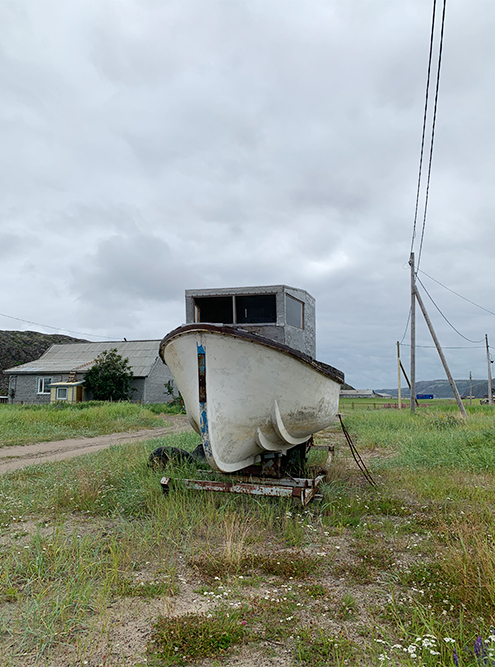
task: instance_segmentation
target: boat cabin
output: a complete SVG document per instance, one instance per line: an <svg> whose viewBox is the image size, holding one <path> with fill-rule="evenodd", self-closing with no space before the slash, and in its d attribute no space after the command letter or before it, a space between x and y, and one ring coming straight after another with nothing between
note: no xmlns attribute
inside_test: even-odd
<svg viewBox="0 0 495 667"><path fill-rule="evenodd" d="M315 326L315 299L304 290L283 285L268 286L186 290L186 323L203 323L219 324L237 327L287 345L314 358L316 353Z"/></svg>

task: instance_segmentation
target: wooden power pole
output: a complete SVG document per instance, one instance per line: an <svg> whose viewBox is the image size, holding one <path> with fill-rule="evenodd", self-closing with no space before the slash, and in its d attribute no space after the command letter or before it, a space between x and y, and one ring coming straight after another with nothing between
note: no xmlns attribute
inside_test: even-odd
<svg viewBox="0 0 495 667"><path fill-rule="evenodd" d="M402 408L401 386L401 371L400 350L400 344L398 340L397 342L397 350L398 372L398 409Z"/></svg>
<svg viewBox="0 0 495 667"><path fill-rule="evenodd" d="M416 290L415 281L414 253L411 252L409 263L411 268L411 315L410 319L411 331L411 352L410 385L411 394L410 405L411 414L415 412L416 399L415 376L415 359L416 337L415 297Z"/></svg>
<svg viewBox="0 0 495 667"><path fill-rule="evenodd" d="M439 342L427 312L420 295L416 287L414 286L415 296L422 311L429 330L438 352L448 379L455 397L457 403L462 416L465 418L467 417L466 411L451 373Z"/></svg>
<svg viewBox="0 0 495 667"><path fill-rule="evenodd" d="M492 386L491 365L490 354L487 334L485 334L485 338L487 354L488 372L488 401L490 405L493 405L493 391Z"/></svg>

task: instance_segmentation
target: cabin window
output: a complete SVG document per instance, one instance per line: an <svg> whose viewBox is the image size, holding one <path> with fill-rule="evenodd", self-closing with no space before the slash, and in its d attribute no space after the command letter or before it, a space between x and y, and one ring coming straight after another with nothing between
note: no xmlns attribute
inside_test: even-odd
<svg viewBox="0 0 495 667"><path fill-rule="evenodd" d="M67 400L67 387L57 387L56 390L56 400Z"/></svg>
<svg viewBox="0 0 495 667"><path fill-rule="evenodd" d="M272 294L269 295L236 296L236 322L249 324L268 323L276 323L276 296Z"/></svg>
<svg viewBox="0 0 495 667"><path fill-rule="evenodd" d="M194 300L195 306L195 314L196 322L203 322L219 324L231 324L234 322L233 317L233 300L231 296L225 297L207 297L197 298Z"/></svg>
<svg viewBox="0 0 495 667"><path fill-rule="evenodd" d="M52 382L52 378L50 377L38 377L37 380L37 393L40 394L50 394L50 386Z"/></svg>
<svg viewBox="0 0 495 667"><path fill-rule="evenodd" d="M194 314L195 322L206 322L218 324L255 324L276 323L276 294L268 295L240 295L221 297L203 297L194 299Z"/></svg>
<svg viewBox="0 0 495 667"><path fill-rule="evenodd" d="M304 312L304 305L302 302L287 294L286 297L286 320L287 324L300 328L304 328L303 324L304 320L303 318Z"/></svg>

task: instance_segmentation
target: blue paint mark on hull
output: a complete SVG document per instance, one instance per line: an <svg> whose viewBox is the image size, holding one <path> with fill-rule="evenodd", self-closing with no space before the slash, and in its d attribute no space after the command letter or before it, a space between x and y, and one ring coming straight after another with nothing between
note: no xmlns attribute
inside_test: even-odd
<svg viewBox="0 0 495 667"><path fill-rule="evenodd" d="M200 422L200 429L205 456L212 467L216 467L213 460L209 431L207 408L206 381L206 350L204 346L197 343L198 365L199 402Z"/></svg>

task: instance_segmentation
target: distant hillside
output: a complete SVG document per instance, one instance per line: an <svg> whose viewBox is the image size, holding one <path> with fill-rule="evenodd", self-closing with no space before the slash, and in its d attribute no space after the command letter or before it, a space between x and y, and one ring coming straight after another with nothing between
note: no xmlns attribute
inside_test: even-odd
<svg viewBox="0 0 495 667"><path fill-rule="evenodd" d="M8 389L8 376L4 375L2 371L6 369L38 359L52 344L63 344L81 342L88 342L83 339L79 339L68 336L55 334L45 334L37 332L27 331L0 331L0 395L7 395Z"/></svg>
<svg viewBox="0 0 495 667"><path fill-rule="evenodd" d="M416 382L416 394L433 394L435 398L454 398L453 392L447 379L443 380L437 380ZM472 379L472 396L476 398L482 398L487 395L487 380ZM469 396L469 379L456 379L455 382L461 396ZM395 389L380 389L374 390L380 393L387 393L395 397L399 394L396 387ZM402 397L410 397L410 392L405 382L401 389Z"/></svg>

